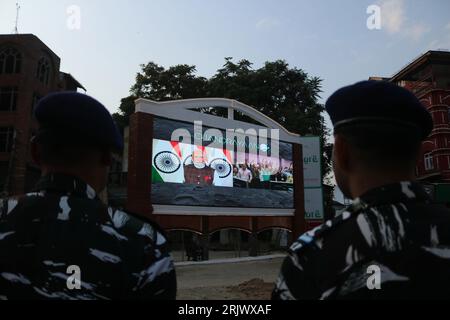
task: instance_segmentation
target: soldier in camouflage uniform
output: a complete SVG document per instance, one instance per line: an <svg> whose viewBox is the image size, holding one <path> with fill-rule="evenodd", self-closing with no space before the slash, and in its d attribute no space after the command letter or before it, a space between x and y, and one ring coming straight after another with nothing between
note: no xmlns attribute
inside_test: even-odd
<svg viewBox="0 0 450 320"><path fill-rule="evenodd" d="M32 144L33 159L42 167L43 175L33 193L0 201L0 300L29 299L73 300L112 299L176 299L176 280L173 261L169 253L165 234L157 225L127 212L109 207L100 201L98 194L106 185L111 152L122 148L122 139L108 111L97 101L85 95L74 93L57 93L44 98L36 107L35 114L39 124L39 130Z"/></svg>
<svg viewBox="0 0 450 320"><path fill-rule="evenodd" d="M432 132L433 124L431 116L412 93L391 83L385 82L366 81L338 90L327 102L326 107L334 126L335 142L333 156L333 164L337 183L345 195L355 201L340 216L301 236L292 246L283 264L272 299L292 300L303 299L348 299L361 298L365 299L450 298L450 210L441 205L433 203L421 185L414 181L416 161L423 140Z"/></svg>

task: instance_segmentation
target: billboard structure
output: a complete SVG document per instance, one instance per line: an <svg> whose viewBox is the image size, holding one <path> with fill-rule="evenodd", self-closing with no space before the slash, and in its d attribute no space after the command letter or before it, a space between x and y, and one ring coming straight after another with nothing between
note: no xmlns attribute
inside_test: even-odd
<svg viewBox="0 0 450 320"><path fill-rule="evenodd" d="M234 100L224 99L199 99L172 101L160 103L138 98L135 113L131 116L130 125L128 172L128 209L156 220L165 230L189 230L197 233L207 240L210 234L221 229L232 228L248 231L254 240L259 232L272 228L289 229L295 237L305 230L305 213L302 141L300 136L289 132L276 122L251 107ZM247 117L248 122L235 120L235 111Z"/></svg>
<svg viewBox="0 0 450 320"><path fill-rule="evenodd" d="M312 137L302 137L301 141L303 148L304 185L305 191L305 209L306 215L305 217L308 222L312 224L321 224L324 219L324 208L323 193L321 151L321 146L320 137Z"/></svg>

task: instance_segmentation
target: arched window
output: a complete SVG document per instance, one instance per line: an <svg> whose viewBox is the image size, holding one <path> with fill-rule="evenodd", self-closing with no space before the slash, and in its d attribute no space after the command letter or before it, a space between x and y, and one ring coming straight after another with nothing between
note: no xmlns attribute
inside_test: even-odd
<svg viewBox="0 0 450 320"><path fill-rule="evenodd" d="M0 87L0 111L15 111L17 107L18 93L18 88L16 87Z"/></svg>
<svg viewBox="0 0 450 320"><path fill-rule="evenodd" d="M424 154L424 162L425 170L427 171L432 170L434 169L434 165L433 156L431 153L428 153Z"/></svg>
<svg viewBox="0 0 450 320"><path fill-rule="evenodd" d="M21 69L22 57L19 51L13 48L9 47L4 49L0 51L0 74L9 74L20 73Z"/></svg>
<svg viewBox="0 0 450 320"><path fill-rule="evenodd" d="M37 76L38 80L46 85L48 85L49 84L50 74L51 69L49 60L46 58L41 58L38 62L37 72Z"/></svg>

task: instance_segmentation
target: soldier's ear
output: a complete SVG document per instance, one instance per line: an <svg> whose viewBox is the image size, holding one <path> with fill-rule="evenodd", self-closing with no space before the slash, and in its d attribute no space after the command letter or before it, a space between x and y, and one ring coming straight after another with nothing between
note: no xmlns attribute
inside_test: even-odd
<svg viewBox="0 0 450 320"><path fill-rule="evenodd" d="M333 161L335 162L335 166L344 171L350 171L351 167L351 160L350 147L349 145L343 136L339 134L335 134L335 140L333 152Z"/></svg>

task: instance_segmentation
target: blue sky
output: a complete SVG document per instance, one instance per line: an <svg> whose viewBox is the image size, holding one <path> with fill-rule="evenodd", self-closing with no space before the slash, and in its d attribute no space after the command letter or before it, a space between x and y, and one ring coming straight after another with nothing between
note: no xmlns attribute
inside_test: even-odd
<svg viewBox="0 0 450 320"><path fill-rule="evenodd" d="M322 102L335 90L344 85L365 79L372 75L390 76L415 57L429 49L444 48L450 49L450 1L446 0L350 0L338 1L310 0L300 1L248 0L244 1L170 0L153 1L57 0L21 0L19 33L33 33L40 38L62 58L62 71L70 72L87 88L88 92L105 104L111 111L115 111L121 98L127 95L141 64L151 60L166 67L176 64L184 63L196 65L200 75L209 77L223 64L224 57L231 56L237 59L248 58L258 67L268 60L284 59L291 64L323 79ZM15 11L15 0L0 0L0 33L9 33L14 29ZM367 16L366 9L371 3L382 6L382 30L369 30L366 25ZM66 26L69 15L65 12L70 5L77 5L81 11L81 30L71 30Z"/></svg>
<svg viewBox="0 0 450 320"><path fill-rule="evenodd" d="M131 1L115 0L21 0L19 33L34 33L62 58L62 71L71 73L87 88L88 92L106 105L112 113L116 110L122 97L127 96L140 64L153 61L166 67L183 63L196 65L199 75L209 77L223 65L224 57L244 58L253 62L255 67L259 67L267 60L285 59L290 65L303 69L311 75L323 78L322 103L339 87L373 76L390 76L420 54L430 49L450 48L450 1L446 0L281 0L231 0L225 1L203 0L137 0ZM0 33L10 33L14 28L16 0L0 0ZM381 8L381 30L368 30L366 22L369 16L366 11L368 6L374 4ZM75 4L80 10L80 30L70 30L67 26L68 16L67 8Z"/></svg>

